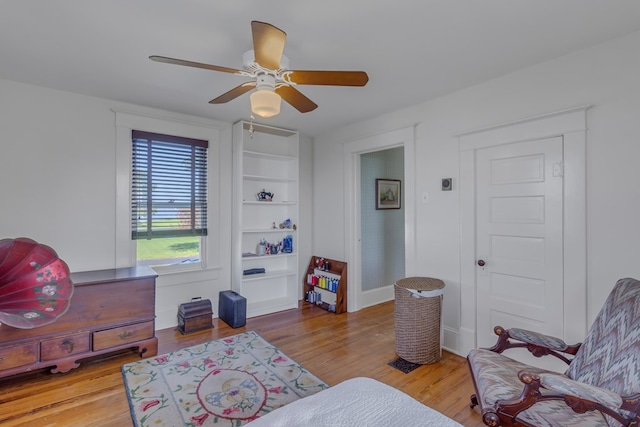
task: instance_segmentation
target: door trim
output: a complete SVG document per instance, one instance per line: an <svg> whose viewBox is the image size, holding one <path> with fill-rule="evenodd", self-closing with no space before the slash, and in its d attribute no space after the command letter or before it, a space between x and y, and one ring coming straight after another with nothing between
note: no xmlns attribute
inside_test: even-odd
<svg viewBox="0 0 640 427"><path fill-rule="evenodd" d="M563 188L564 206L563 232L564 250L564 326L565 336L561 338L570 343L583 340L587 330L586 224L586 112L590 106L581 106L565 110L524 119L458 135L460 174L460 207L461 313L458 348L461 354L466 354L476 346L476 261L475 159L477 149L505 144L558 136L562 136L564 144L564 184Z"/></svg>
<svg viewBox="0 0 640 427"><path fill-rule="evenodd" d="M348 264L347 275L347 312L357 311L364 307L364 302L360 294L361 272L360 229L361 225L360 208L360 154L403 146L404 150L404 167L403 198L405 217L405 274L409 275L415 273L415 256L416 252L415 229L415 181L406 177L415 177L415 125L385 132L345 143L343 147L344 189L344 222L345 226L344 237L346 260Z"/></svg>

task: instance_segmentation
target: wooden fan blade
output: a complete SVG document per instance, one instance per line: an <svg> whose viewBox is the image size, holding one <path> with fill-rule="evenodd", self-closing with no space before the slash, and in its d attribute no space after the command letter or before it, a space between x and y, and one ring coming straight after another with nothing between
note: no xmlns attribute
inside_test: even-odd
<svg viewBox="0 0 640 427"><path fill-rule="evenodd" d="M228 102L238 97L251 90L256 87L256 82L246 82L236 87L225 93L208 102L211 104L220 104Z"/></svg>
<svg viewBox="0 0 640 427"><path fill-rule="evenodd" d="M323 85L346 86L365 86L368 81L368 76L366 72L360 71L325 71L303 70L291 70L286 73L291 81L297 84L306 85Z"/></svg>
<svg viewBox="0 0 640 427"><path fill-rule="evenodd" d="M236 69L214 65L172 58L154 55L148 58L154 61L171 64L180 65L198 68L211 70L229 73L236 74L241 74L241 71Z"/></svg>
<svg viewBox="0 0 640 427"><path fill-rule="evenodd" d="M310 112L318 107L315 103L308 98L296 89L290 86L283 85L276 88L275 91L278 94L287 102L295 108L302 113Z"/></svg>
<svg viewBox="0 0 640 427"><path fill-rule="evenodd" d="M255 62L265 68L272 70L276 70L280 68L280 62L283 52L286 39L286 33L278 28L270 24L258 21L251 21L253 39Z"/></svg>

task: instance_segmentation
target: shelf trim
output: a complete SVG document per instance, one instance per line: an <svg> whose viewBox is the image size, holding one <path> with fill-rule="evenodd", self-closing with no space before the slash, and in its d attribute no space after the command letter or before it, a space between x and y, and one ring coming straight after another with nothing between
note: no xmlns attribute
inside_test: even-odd
<svg viewBox="0 0 640 427"><path fill-rule="evenodd" d="M295 232L298 230L283 228L285 229L243 229L242 232L245 233L268 233L289 232Z"/></svg>
<svg viewBox="0 0 640 427"><path fill-rule="evenodd" d="M252 201L248 201L244 200L242 203L246 205L255 205L276 206L288 206L297 205L298 201L276 201L268 202Z"/></svg>
<svg viewBox="0 0 640 427"><path fill-rule="evenodd" d="M249 257L242 256L241 258L244 262L245 260L266 259L273 259L282 258L286 257L297 256L297 255L296 251L292 253L281 253L273 255L267 255L247 256Z"/></svg>
<svg viewBox="0 0 640 427"><path fill-rule="evenodd" d="M314 268L314 275L319 276L323 276L331 278L340 280L342 278L341 274L335 273L330 271L318 269L319 268Z"/></svg>
<svg viewBox="0 0 640 427"><path fill-rule="evenodd" d="M275 182L292 183L297 182L297 179L293 178L288 178L272 176L243 174L243 180L258 181L266 181Z"/></svg>
<svg viewBox="0 0 640 427"><path fill-rule="evenodd" d="M298 159L294 156L274 154L256 151L246 150L242 152L245 156L253 158L268 159L285 162L294 161Z"/></svg>
<svg viewBox="0 0 640 427"><path fill-rule="evenodd" d="M338 291L334 291L324 288L320 287L320 286L307 283L306 284L307 286L311 286L315 289L317 289L328 292L332 294L337 294Z"/></svg>

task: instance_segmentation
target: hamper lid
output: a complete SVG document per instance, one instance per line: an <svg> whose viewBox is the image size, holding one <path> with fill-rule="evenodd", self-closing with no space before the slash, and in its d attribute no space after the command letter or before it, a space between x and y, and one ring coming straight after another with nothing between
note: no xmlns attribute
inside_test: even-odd
<svg viewBox="0 0 640 427"><path fill-rule="evenodd" d="M398 280L395 285L401 288L419 290L434 290L441 289L445 287L445 285L443 281L439 279L424 277L410 277Z"/></svg>

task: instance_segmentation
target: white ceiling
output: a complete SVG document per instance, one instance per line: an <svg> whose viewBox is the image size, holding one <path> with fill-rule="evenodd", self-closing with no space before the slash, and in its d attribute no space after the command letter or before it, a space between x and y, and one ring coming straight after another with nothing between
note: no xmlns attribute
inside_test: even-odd
<svg viewBox="0 0 640 427"><path fill-rule="evenodd" d="M154 54L241 69L241 55L252 47L250 21L259 20L273 24L288 33L285 51L292 69L365 70L371 79L364 88L299 85L298 89L320 106L306 115L285 104L280 115L260 122L299 130L311 137L340 126L416 104L621 35L640 30L640 0L323 0L319 1L283 0L0 0L0 78L231 122L250 117L248 94L222 105L211 105L207 102L247 79L230 74L153 62L147 57Z"/></svg>

